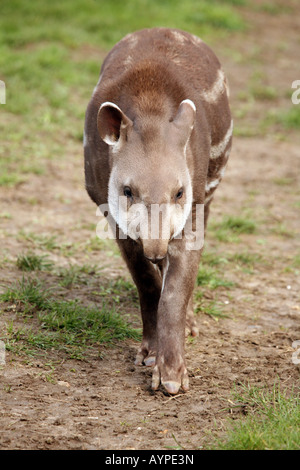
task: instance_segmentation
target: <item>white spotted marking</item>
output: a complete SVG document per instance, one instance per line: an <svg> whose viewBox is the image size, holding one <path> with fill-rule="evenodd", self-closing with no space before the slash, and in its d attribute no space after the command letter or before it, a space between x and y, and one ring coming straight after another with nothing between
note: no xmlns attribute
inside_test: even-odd
<svg viewBox="0 0 300 470"><path fill-rule="evenodd" d="M124 61L124 66L126 66L126 67L131 65L133 63L133 59L131 55L128 55Z"/></svg>
<svg viewBox="0 0 300 470"><path fill-rule="evenodd" d="M180 57L176 56L177 57L172 57L173 64L174 62L177 66L178 65L182 64L182 61Z"/></svg>
<svg viewBox="0 0 300 470"><path fill-rule="evenodd" d="M223 178L226 170L226 165L224 165L221 169L219 173L220 177L220 179Z"/></svg>
<svg viewBox="0 0 300 470"><path fill-rule="evenodd" d="M220 157L225 150L229 142L232 135L233 127L233 122L231 119L231 123L230 126L225 135L222 141L212 146L211 147L210 159L216 159Z"/></svg>
<svg viewBox="0 0 300 470"><path fill-rule="evenodd" d="M195 45L199 45L199 44L203 43L202 39L194 35L191 35L192 39L192 41Z"/></svg>
<svg viewBox="0 0 300 470"><path fill-rule="evenodd" d="M127 42L130 48L134 48L138 41L138 39L137 35L130 33L123 38L122 42L125 41Z"/></svg>
<svg viewBox="0 0 300 470"><path fill-rule="evenodd" d="M83 147L85 148L87 145L88 139L85 131L84 129L83 138Z"/></svg>
<svg viewBox="0 0 300 470"><path fill-rule="evenodd" d="M216 187L219 184L220 180L219 178L216 179L208 183L206 183L205 191L208 192L212 189Z"/></svg>
<svg viewBox="0 0 300 470"><path fill-rule="evenodd" d="M176 40L177 41L182 44L188 39L180 32L175 30L173 30L172 33L173 36Z"/></svg>
<svg viewBox="0 0 300 470"><path fill-rule="evenodd" d="M226 78L224 82L226 92L228 99L230 96L230 89L227 81Z"/></svg>
<svg viewBox="0 0 300 470"><path fill-rule="evenodd" d="M220 95L224 92L225 86L225 78L224 73L221 68L220 70L219 68L217 75L217 77L211 88L208 90L202 91L201 96L206 102L210 103L214 103L218 100Z"/></svg>

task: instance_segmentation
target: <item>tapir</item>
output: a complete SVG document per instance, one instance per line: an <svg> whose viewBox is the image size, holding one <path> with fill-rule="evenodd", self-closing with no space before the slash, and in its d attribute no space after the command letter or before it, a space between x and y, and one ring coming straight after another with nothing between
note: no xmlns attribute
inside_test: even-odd
<svg viewBox="0 0 300 470"><path fill-rule="evenodd" d="M98 207L107 207L105 215L116 228L116 237L120 250L138 290L143 328L142 342L137 352L135 364L153 366L151 389L156 390L162 385L170 395L189 390L189 381L185 358L185 339L187 332L195 336L199 333L193 310L193 292L203 243L192 243L198 233L204 237L211 200L224 174L231 147L233 124L228 101L229 91L225 75L215 54L199 37L177 29L151 28L129 34L114 46L103 61L98 82L94 89L86 111L84 134L85 181L88 194ZM156 225L152 223L152 208L163 208L156 218ZM151 236L154 228L155 236Z"/></svg>

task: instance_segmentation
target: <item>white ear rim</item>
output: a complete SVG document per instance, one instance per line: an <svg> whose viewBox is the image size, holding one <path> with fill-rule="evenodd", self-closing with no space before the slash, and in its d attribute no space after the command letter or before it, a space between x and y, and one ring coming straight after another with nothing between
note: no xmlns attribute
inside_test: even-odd
<svg viewBox="0 0 300 470"><path fill-rule="evenodd" d="M108 107L113 107L119 111L123 114L121 110L116 104L112 102L107 101L103 103L102 103L100 107L98 113L103 107L110 106Z"/></svg>
<svg viewBox="0 0 300 470"><path fill-rule="evenodd" d="M107 101L103 103L102 103L100 107L99 106L98 115L102 108L107 107L112 107L116 109L122 114L123 114L121 110L116 104L112 102ZM105 135L102 140L107 144L111 146L116 146L114 145L118 144L118 141L111 139L109 135Z"/></svg>
<svg viewBox="0 0 300 470"><path fill-rule="evenodd" d="M184 103L186 103L190 105L194 111L195 113L196 111L196 107L193 101L189 99L187 99L183 100L180 104L180 105Z"/></svg>
<svg viewBox="0 0 300 470"><path fill-rule="evenodd" d="M121 121L120 128L121 130L133 125L132 121L130 120L116 104L112 102L106 101L100 105L98 112L97 120L98 122L98 117L100 112L102 108L108 107L116 109L120 114L121 116ZM119 144L120 146L122 141L121 136L117 140L112 138L111 137L110 135L106 135L102 137L102 140L106 143L111 146L115 146L115 150ZM99 126L98 129L99 131Z"/></svg>

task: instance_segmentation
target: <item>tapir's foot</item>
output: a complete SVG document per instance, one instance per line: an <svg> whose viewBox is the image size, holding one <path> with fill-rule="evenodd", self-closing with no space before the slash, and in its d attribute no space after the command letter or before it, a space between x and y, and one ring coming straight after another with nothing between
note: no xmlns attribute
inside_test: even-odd
<svg viewBox="0 0 300 470"><path fill-rule="evenodd" d="M137 354L135 361L135 365L139 365L154 366L156 361L156 346L155 342L144 339L143 340Z"/></svg>
<svg viewBox="0 0 300 470"><path fill-rule="evenodd" d="M186 318L185 335L186 337L190 335L194 337L198 336L199 332L199 328L198 328L196 320L194 315L193 310L189 310L188 309Z"/></svg>
<svg viewBox="0 0 300 470"><path fill-rule="evenodd" d="M188 391L189 387L189 380L187 371L184 362L182 358L176 361L177 365L174 367L168 366L165 362L164 356L160 358L158 358L157 363L154 368L152 378L152 389L156 391L161 383L164 387L168 393L173 395L177 394L181 387L184 392Z"/></svg>

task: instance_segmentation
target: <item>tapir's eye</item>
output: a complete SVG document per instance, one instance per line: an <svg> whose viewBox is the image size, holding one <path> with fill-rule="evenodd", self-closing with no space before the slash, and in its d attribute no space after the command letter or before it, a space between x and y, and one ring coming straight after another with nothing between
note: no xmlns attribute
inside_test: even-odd
<svg viewBox="0 0 300 470"><path fill-rule="evenodd" d="M132 197L132 192L130 188L131 187L125 186L123 190L123 194L127 197L130 198Z"/></svg>
<svg viewBox="0 0 300 470"><path fill-rule="evenodd" d="M180 188L176 195L176 199L180 199L183 195L183 188Z"/></svg>

